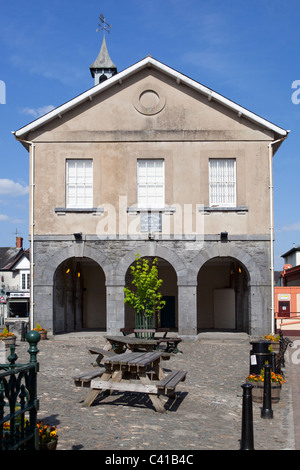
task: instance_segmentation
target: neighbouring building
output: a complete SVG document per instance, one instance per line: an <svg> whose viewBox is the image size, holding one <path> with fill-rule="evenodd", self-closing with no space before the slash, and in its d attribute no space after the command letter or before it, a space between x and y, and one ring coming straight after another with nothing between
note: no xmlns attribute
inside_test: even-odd
<svg viewBox="0 0 300 470"><path fill-rule="evenodd" d="M184 338L196 338L197 332L208 329L242 331L256 336L270 331L272 320L272 231L272 159L288 132L181 73L149 56L120 72L110 59L104 38L99 55L90 68L95 83L90 89L15 132L15 136L30 153L30 233L33 273L32 323L38 322L54 334L90 328L117 334L123 326L133 326L133 313L124 304L124 287L130 280L130 267L137 255L158 259L159 273L163 280L162 292L167 302L160 319L161 326L173 328Z"/></svg>
<svg viewBox="0 0 300 470"><path fill-rule="evenodd" d="M29 250L24 250L23 245L23 239L20 237L16 237L16 247L0 247L0 275L1 279L0 288L0 325L11 324L22 321L28 322L30 309L30 271Z"/></svg>
<svg viewBox="0 0 300 470"><path fill-rule="evenodd" d="M295 246L291 249L282 255L285 263L280 274L279 280L274 289L275 315L277 330L281 329L286 335L300 336L300 246Z"/></svg>

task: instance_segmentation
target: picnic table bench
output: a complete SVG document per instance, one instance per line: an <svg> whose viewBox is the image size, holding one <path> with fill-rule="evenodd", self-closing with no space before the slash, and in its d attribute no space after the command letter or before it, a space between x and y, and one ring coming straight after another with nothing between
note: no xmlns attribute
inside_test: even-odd
<svg viewBox="0 0 300 470"><path fill-rule="evenodd" d="M184 381L186 376L187 372L183 370L177 370L170 373L163 379L158 382L157 386L160 393L164 393L168 395L169 396L174 396L175 392L176 385L181 381Z"/></svg>
<svg viewBox="0 0 300 470"><path fill-rule="evenodd" d="M170 329L166 328L152 328L148 329L132 328L121 328L120 331L124 334L122 335L126 336L130 334L134 334L137 337L141 337L139 336L143 335L143 337L149 338L154 337L156 333L164 333L163 337L166 337L167 335L170 331Z"/></svg>
<svg viewBox="0 0 300 470"><path fill-rule="evenodd" d="M176 397L176 387L180 381L184 381L186 376L187 371L174 371L166 376L160 365L163 353L155 352L129 352L121 354L117 354L103 359L104 370L101 368L82 375L78 374L74 379L77 386L90 386L90 390L86 398L83 403L83 406L90 406L98 396L101 391L109 392L116 390L122 393L125 392L144 393L148 394L150 399L154 406L156 411L162 413L166 411L163 403L160 399L160 395L164 394L172 398Z"/></svg>
<svg viewBox="0 0 300 470"><path fill-rule="evenodd" d="M107 350L103 348L95 347L89 347L88 350L89 354L93 355L97 355L97 356L93 365L95 366L99 366L101 362L104 357L109 357L115 354L116 354L116 352L112 350Z"/></svg>
<svg viewBox="0 0 300 470"><path fill-rule="evenodd" d="M72 377L76 386L81 387L90 387L91 380L102 375L104 371L105 370L100 367L96 370L95 369L88 371L82 372L78 372L77 374Z"/></svg>

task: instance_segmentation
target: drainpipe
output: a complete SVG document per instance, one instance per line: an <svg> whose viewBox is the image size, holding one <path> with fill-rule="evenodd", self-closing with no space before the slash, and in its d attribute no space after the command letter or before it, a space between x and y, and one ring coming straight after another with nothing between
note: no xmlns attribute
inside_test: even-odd
<svg viewBox="0 0 300 470"><path fill-rule="evenodd" d="M269 186L270 194L270 263L271 285L271 332L273 335L275 331L274 300L274 217L273 210L274 212L273 193L273 148L272 146L277 143L285 140L288 136L288 133L286 136L280 139L274 141L268 144L269 152L269 174L270 182Z"/></svg>
<svg viewBox="0 0 300 470"><path fill-rule="evenodd" d="M30 318L29 316L30 324L31 331L34 327L33 317L34 315L34 307L33 284L34 259L33 253L34 243L34 185L35 187L34 180L34 160L35 146L33 142L24 140L17 137L13 131L15 137L19 142L29 144L30 146L30 198L31 202L30 219Z"/></svg>

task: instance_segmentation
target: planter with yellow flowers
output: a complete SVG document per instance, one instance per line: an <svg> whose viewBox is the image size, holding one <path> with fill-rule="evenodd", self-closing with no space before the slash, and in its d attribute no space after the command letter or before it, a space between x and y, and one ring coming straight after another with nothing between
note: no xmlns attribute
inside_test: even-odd
<svg viewBox="0 0 300 470"><path fill-rule="evenodd" d="M271 334L267 334L262 337L261 339L265 341L269 341L271 343L269 347L269 351L278 354L280 349L280 337L278 333L278 335L274 335L272 332Z"/></svg>
<svg viewBox="0 0 300 470"><path fill-rule="evenodd" d="M6 347L7 348L8 348L12 345L15 345L16 341L16 336L12 333L8 331L7 327L5 327L0 335L0 340L4 342Z"/></svg>
<svg viewBox="0 0 300 470"><path fill-rule="evenodd" d="M34 331L38 331L41 337L41 340L43 340L47 339L47 330L41 327L41 326L38 322L36 326L34 329Z"/></svg>
<svg viewBox="0 0 300 470"><path fill-rule="evenodd" d="M264 390L264 370L261 370L261 375L254 374L250 374L246 379L247 383L253 384L252 395L252 399L254 402L261 403L263 402ZM277 374L271 371L271 399L273 404L279 402L280 398L282 384L286 381L281 374Z"/></svg>
<svg viewBox="0 0 300 470"><path fill-rule="evenodd" d="M58 439L57 427L55 426L51 426L46 424L45 425L43 421L39 421L37 424L39 435L39 450L56 450Z"/></svg>

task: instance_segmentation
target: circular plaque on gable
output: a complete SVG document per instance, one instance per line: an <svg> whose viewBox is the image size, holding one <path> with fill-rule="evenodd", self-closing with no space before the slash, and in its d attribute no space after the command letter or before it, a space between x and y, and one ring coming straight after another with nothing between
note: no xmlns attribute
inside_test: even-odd
<svg viewBox="0 0 300 470"><path fill-rule="evenodd" d="M133 102L135 109L142 114L147 115L153 115L159 113L164 108L166 101L165 97L159 90L155 89L155 90L151 87L145 86L140 90Z"/></svg>

